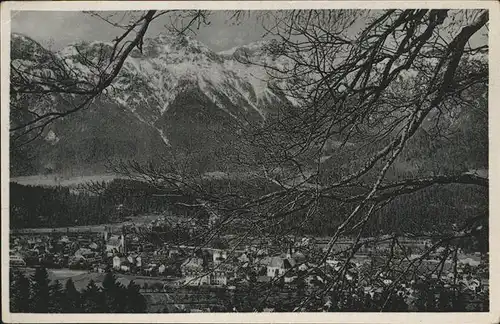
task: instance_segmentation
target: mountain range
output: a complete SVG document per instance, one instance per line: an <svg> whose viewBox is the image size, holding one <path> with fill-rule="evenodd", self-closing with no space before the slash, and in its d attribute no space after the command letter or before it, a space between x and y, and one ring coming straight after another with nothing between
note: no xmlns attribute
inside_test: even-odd
<svg viewBox="0 0 500 324"><path fill-rule="evenodd" d="M271 78L263 65L286 69L291 63L285 57L272 55L272 41L262 41L237 47L221 52L215 52L194 38L182 35L161 34L155 37L145 39L141 51L135 49L131 52L113 83L86 109L57 120L47 126L40 138L17 150L11 150L11 176L22 176L47 173L71 175L104 173L109 160L134 160L140 162L158 162L169 151L179 157L196 156L189 163L205 172L221 171L225 165L219 158L234 149L241 149L236 142L241 127L250 122L259 123L283 105L297 105L297 101L281 91L288 86L277 78ZM487 168L488 133L487 128L487 97L486 93L476 109L465 110L453 121L452 134L444 141L422 129L409 144L404 154L396 163L406 172L413 169L467 171ZM29 37L13 33L11 37L11 64L34 70L33 75L42 74L63 80L70 75L82 80L92 80L97 77L93 65L106 64L105 58L112 50L112 43L98 42L72 44L56 52L48 49ZM79 99L68 95L53 95L41 97L26 95L19 98L11 96L11 107L14 100L18 105L34 107L42 113L48 110L67 110L70 103ZM11 110L11 125L21 122L27 117L19 113L24 109ZM325 160L332 161L335 153L325 153Z"/></svg>
<svg viewBox="0 0 500 324"><path fill-rule="evenodd" d="M276 85L272 86L265 68L254 64L246 64L242 58L279 67L288 63L271 55L266 50L270 42L261 41L217 53L190 36L161 34L156 37L145 39L142 50L133 49L112 85L86 109L58 120L46 128L41 139L33 142L22 150L28 153L10 157L20 163L11 163L11 174L18 175L85 170L102 170L106 161L116 159L145 161L155 161L164 151L179 149L189 154L195 152L201 159L210 160L215 151L224 147L221 143L230 141L239 123L264 120L276 105L293 104L293 99L286 96ZM14 66L33 66L49 75L61 75L60 66L85 80L96 77L92 65L82 61L82 56L94 62L105 53L112 50L112 43L97 42L72 44L56 52L50 51L34 40L24 35L13 33L11 37L11 59ZM42 112L46 109L65 109L69 98L53 94L47 101L42 103L35 98L29 98L25 104L37 104Z"/></svg>

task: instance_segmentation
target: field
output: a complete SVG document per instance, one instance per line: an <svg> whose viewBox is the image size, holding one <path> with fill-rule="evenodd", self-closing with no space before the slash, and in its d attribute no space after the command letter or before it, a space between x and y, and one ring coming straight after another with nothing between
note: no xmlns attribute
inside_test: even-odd
<svg viewBox="0 0 500 324"><path fill-rule="evenodd" d="M47 269L48 275L50 280L53 281L59 280L60 282L64 284L67 280L69 278L75 278L83 276L89 273L87 272L89 271L81 270L59 269ZM20 269L27 275L30 276L35 273L35 269L33 268L24 268Z"/></svg>
<svg viewBox="0 0 500 324"><path fill-rule="evenodd" d="M72 279L77 290L83 290L92 279L97 285L100 285L104 279L105 273L99 273L82 270L58 269L47 269L48 275L51 282L59 281L64 285L66 281L70 278ZM169 282L165 277L150 277L121 274L116 274L117 281L127 286L132 279L138 286L143 286L145 282L150 286L156 283L163 285ZM35 273L35 268L22 268L22 270L26 275L30 276Z"/></svg>
<svg viewBox="0 0 500 324"><path fill-rule="evenodd" d="M56 186L75 187L82 184L89 182L109 182L113 180L118 178L118 176L112 174L90 175L70 176L66 176L58 174L50 174L46 175L38 175L26 176L14 177L9 180L22 185L43 186L52 187Z"/></svg>
<svg viewBox="0 0 500 324"><path fill-rule="evenodd" d="M46 228L34 228L12 229L10 234L39 234L62 233L100 233L104 232L106 226L113 231L118 231L123 226L131 225L136 226L141 226L147 224L156 219L159 218L159 215L149 214L131 217L129 218L131 219L123 222L94 225L87 225L66 227Z"/></svg>

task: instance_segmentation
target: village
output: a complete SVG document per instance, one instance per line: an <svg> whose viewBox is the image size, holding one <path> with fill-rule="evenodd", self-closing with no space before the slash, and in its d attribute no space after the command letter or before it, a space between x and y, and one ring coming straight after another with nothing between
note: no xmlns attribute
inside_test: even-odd
<svg viewBox="0 0 500 324"><path fill-rule="evenodd" d="M129 226L113 227L103 226L96 230L55 229L51 231L27 232L13 232L10 236L10 266L14 268L29 270L41 266L63 275L51 279L64 281L71 276L78 288L83 289L91 278L99 285L105 273L110 271L116 274L122 284L126 286L131 280L140 285L142 292L148 294L168 293L188 287L200 287L235 291L252 284L277 286L284 290L296 290L298 285L303 285L308 289L318 288L334 272L340 270L345 262L350 262L345 275L347 280L361 282L366 271L376 263L377 257L391 250L391 240L376 241L372 238L363 239L357 253L348 260L349 249L353 242L349 237L338 240L322 263L317 262L327 252L330 238L310 237L297 238L285 244L254 238L253 244L229 246L194 246L150 240L151 234L165 225L176 227L176 222L186 222L183 218L170 217L167 223L164 216L163 221L157 219L136 229ZM464 284L473 294L488 287L487 267L479 253L460 253L457 272ZM429 239L401 238L400 241L409 260L418 258L431 243ZM392 273L384 272L380 274L380 285L364 284L365 293L376 293L392 283ZM445 261L439 279L450 283L455 280L451 261ZM423 263L430 269L439 264L440 249L436 251ZM189 228L196 229L196 224L188 222Z"/></svg>

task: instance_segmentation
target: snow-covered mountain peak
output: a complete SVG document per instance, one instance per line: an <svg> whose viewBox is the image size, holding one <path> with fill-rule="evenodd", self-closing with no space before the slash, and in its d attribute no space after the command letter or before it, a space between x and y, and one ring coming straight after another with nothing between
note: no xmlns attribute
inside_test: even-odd
<svg viewBox="0 0 500 324"><path fill-rule="evenodd" d="M165 135L167 131L161 124L174 106L181 110L175 100L180 97L184 100L191 98L213 110L214 115L223 114L230 118L265 119L269 109L288 101L282 93L268 86L269 76L265 68L261 66L243 63L231 55L216 53L199 41L191 37L166 34L161 34L155 37L145 39L142 50L134 49L127 58L112 86L107 91L106 101L127 110L141 122L155 129L167 145L170 141ZM90 81L98 81L103 69L110 72L109 60L105 59L111 54L113 44L102 42L72 44L55 53L45 50L59 60L64 61L60 66L69 68L72 76ZM271 60L263 50L270 41L261 41L236 48L234 53L245 51L258 58L267 58L266 62ZM88 65L89 60L97 66ZM19 43L26 43L23 38Z"/></svg>
<svg viewBox="0 0 500 324"><path fill-rule="evenodd" d="M129 106L147 102L149 107L155 107L156 119L165 113L171 104L180 93L190 88L197 88L221 109L228 112L238 109L245 112L252 111L265 118L265 106L281 98L268 88L267 82L269 77L264 68L240 63L229 56L214 52L201 42L191 37L182 35L161 34L153 38L146 39L144 43L144 53L131 55L126 61L124 68L117 82L123 91L117 100L122 104ZM260 51L270 41L260 41L243 47L247 50ZM130 78L136 81L130 84Z"/></svg>
<svg viewBox="0 0 500 324"><path fill-rule="evenodd" d="M188 61L219 61L222 59L209 48L199 41L191 37L184 35L178 35L166 34L164 33L152 38L145 39L143 49L143 53L136 51L132 52L132 57L139 58L144 57L156 59L161 59L166 62L171 63L178 63Z"/></svg>
<svg viewBox="0 0 500 324"><path fill-rule="evenodd" d="M267 52L268 47L272 44L273 40L262 40L254 42L248 44L236 46L230 49L218 52L218 54L225 56L233 56L235 53L243 51L249 55L253 55L260 54L258 55L266 54Z"/></svg>
<svg viewBox="0 0 500 324"><path fill-rule="evenodd" d="M188 35L180 34L162 33L157 36L152 38L147 39L146 41L154 42L158 44L170 44L176 47L174 49L180 49L181 47L194 49L203 52L210 52L211 50L204 44L192 37Z"/></svg>

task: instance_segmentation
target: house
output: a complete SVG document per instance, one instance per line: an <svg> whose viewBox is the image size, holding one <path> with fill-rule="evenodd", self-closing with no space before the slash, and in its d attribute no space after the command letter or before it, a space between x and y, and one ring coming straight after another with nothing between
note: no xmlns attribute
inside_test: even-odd
<svg viewBox="0 0 500 324"><path fill-rule="evenodd" d="M89 248L78 248L74 253L75 256L83 256L89 254L93 254L93 250L92 252Z"/></svg>
<svg viewBox="0 0 500 324"><path fill-rule="evenodd" d="M130 271L130 262L129 264L128 260L125 260L120 266L120 270L125 271Z"/></svg>
<svg viewBox="0 0 500 324"><path fill-rule="evenodd" d="M101 273L106 273L108 269L108 265L104 263L100 263L96 268L96 272Z"/></svg>
<svg viewBox="0 0 500 324"><path fill-rule="evenodd" d="M36 244L37 243L35 239L28 239L26 245L27 243L28 249L32 250L30 249L33 249Z"/></svg>
<svg viewBox="0 0 500 324"><path fill-rule="evenodd" d="M144 272L145 274L149 276L154 276L158 269L156 268L158 268L156 264L152 264L150 263L145 267Z"/></svg>
<svg viewBox="0 0 500 324"><path fill-rule="evenodd" d="M124 253L125 251L125 240L124 235L120 235L120 236L116 235L112 235L106 242L106 252L113 253Z"/></svg>
<svg viewBox="0 0 500 324"><path fill-rule="evenodd" d="M77 259L86 259L91 258L93 257L95 253L94 252L87 248L80 248L74 254Z"/></svg>
<svg viewBox="0 0 500 324"><path fill-rule="evenodd" d="M216 269L211 273L210 280L210 284L214 285L223 286L227 285L228 279L228 275L226 271L224 270L220 270Z"/></svg>
<svg viewBox="0 0 500 324"><path fill-rule="evenodd" d="M91 265L100 263L102 260L103 259L99 256L93 255L89 255L85 257L80 258L82 259L80 260L85 260L88 265Z"/></svg>
<svg viewBox="0 0 500 324"><path fill-rule="evenodd" d="M286 272L284 276L284 282L286 283L290 283L296 280L297 279L297 275L296 275L295 271L288 271L290 272Z"/></svg>
<svg viewBox="0 0 500 324"><path fill-rule="evenodd" d="M203 259L196 257L191 257L193 258L189 258L182 263L181 268L181 272L184 276L185 273L192 272L199 272L203 271Z"/></svg>
<svg viewBox="0 0 500 324"><path fill-rule="evenodd" d="M291 258L298 264L303 264L306 260L306 259L305 255L301 252L297 251L291 255Z"/></svg>
<svg viewBox="0 0 500 324"><path fill-rule="evenodd" d="M136 256L134 255L129 255L128 254L127 259L130 264L136 264Z"/></svg>
<svg viewBox="0 0 500 324"><path fill-rule="evenodd" d="M221 286L225 286L227 285L229 280L234 279L236 274L235 270L233 266L229 264L223 263L224 264L219 264L212 272L210 278L210 284L213 285Z"/></svg>
<svg viewBox="0 0 500 324"><path fill-rule="evenodd" d="M203 274L204 269L203 268L203 259L195 257L185 260L181 266L181 272L185 279L185 283L188 285L195 286L202 285L206 285L210 284L210 274Z"/></svg>
<svg viewBox="0 0 500 324"><path fill-rule="evenodd" d="M70 242L70 238L69 240L68 236L62 236L60 240L58 241L61 243L62 243L66 244Z"/></svg>
<svg viewBox="0 0 500 324"><path fill-rule="evenodd" d="M136 263L135 263L138 268L142 267L142 258L140 255L136 257L135 260Z"/></svg>
<svg viewBox="0 0 500 324"><path fill-rule="evenodd" d="M266 269L267 276L273 278L275 277L284 275L286 271L290 269L295 266L296 262L291 258L284 258L280 256L276 256L274 257L266 258L264 262L266 263L267 271Z"/></svg>
<svg viewBox="0 0 500 324"><path fill-rule="evenodd" d="M269 255L269 250L266 248L261 248L256 251L256 255L259 257L265 256Z"/></svg>
<svg viewBox="0 0 500 324"><path fill-rule="evenodd" d="M24 267L26 266L26 262L24 260L20 255L16 254L10 254L10 266L13 267Z"/></svg>
<svg viewBox="0 0 500 324"><path fill-rule="evenodd" d="M342 264L340 260L336 260L331 258L329 258L326 260L326 264L335 270L335 271L339 271L340 270L342 266L341 266Z"/></svg>
<svg viewBox="0 0 500 324"><path fill-rule="evenodd" d="M217 264L227 259L227 252L222 250L214 250L213 253L213 260L214 264Z"/></svg>
<svg viewBox="0 0 500 324"><path fill-rule="evenodd" d="M180 250L176 248L170 248L168 251L168 257L171 258L175 257L179 255L180 255Z"/></svg>
<svg viewBox="0 0 500 324"><path fill-rule="evenodd" d="M121 261L119 256L115 256L114 258L113 256L113 268L115 269L119 269L121 264Z"/></svg>
<svg viewBox="0 0 500 324"><path fill-rule="evenodd" d="M243 264L250 262L250 260L246 253L244 253L238 257L238 261L242 263Z"/></svg>
<svg viewBox="0 0 500 324"><path fill-rule="evenodd" d="M311 267L308 271L307 275L304 280L305 282L308 286L312 286L325 283L324 282L324 278L325 274L318 268L314 267ZM349 275L350 277L350 274L346 274Z"/></svg>
<svg viewBox="0 0 500 324"><path fill-rule="evenodd" d="M305 247L310 246L314 244L315 244L314 238L308 237L304 237L299 241L294 243L294 246L297 247Z"/></svg>
<svg viewBox="0 0 500 324"><path fill-rule="evenodd" d="M190 273L186 275L185 276L185 283L190 286L210 285L210 274L204 274L201 272L199 273Z"/></svg>
<svg viewBox="0 0 500 324"><path fill-rule="evenodd" d="M113 259L113 268L119 270L117 269L121 269L121 266L124 265L128 265L128 261L125 257L115 256Z"/></svg>

